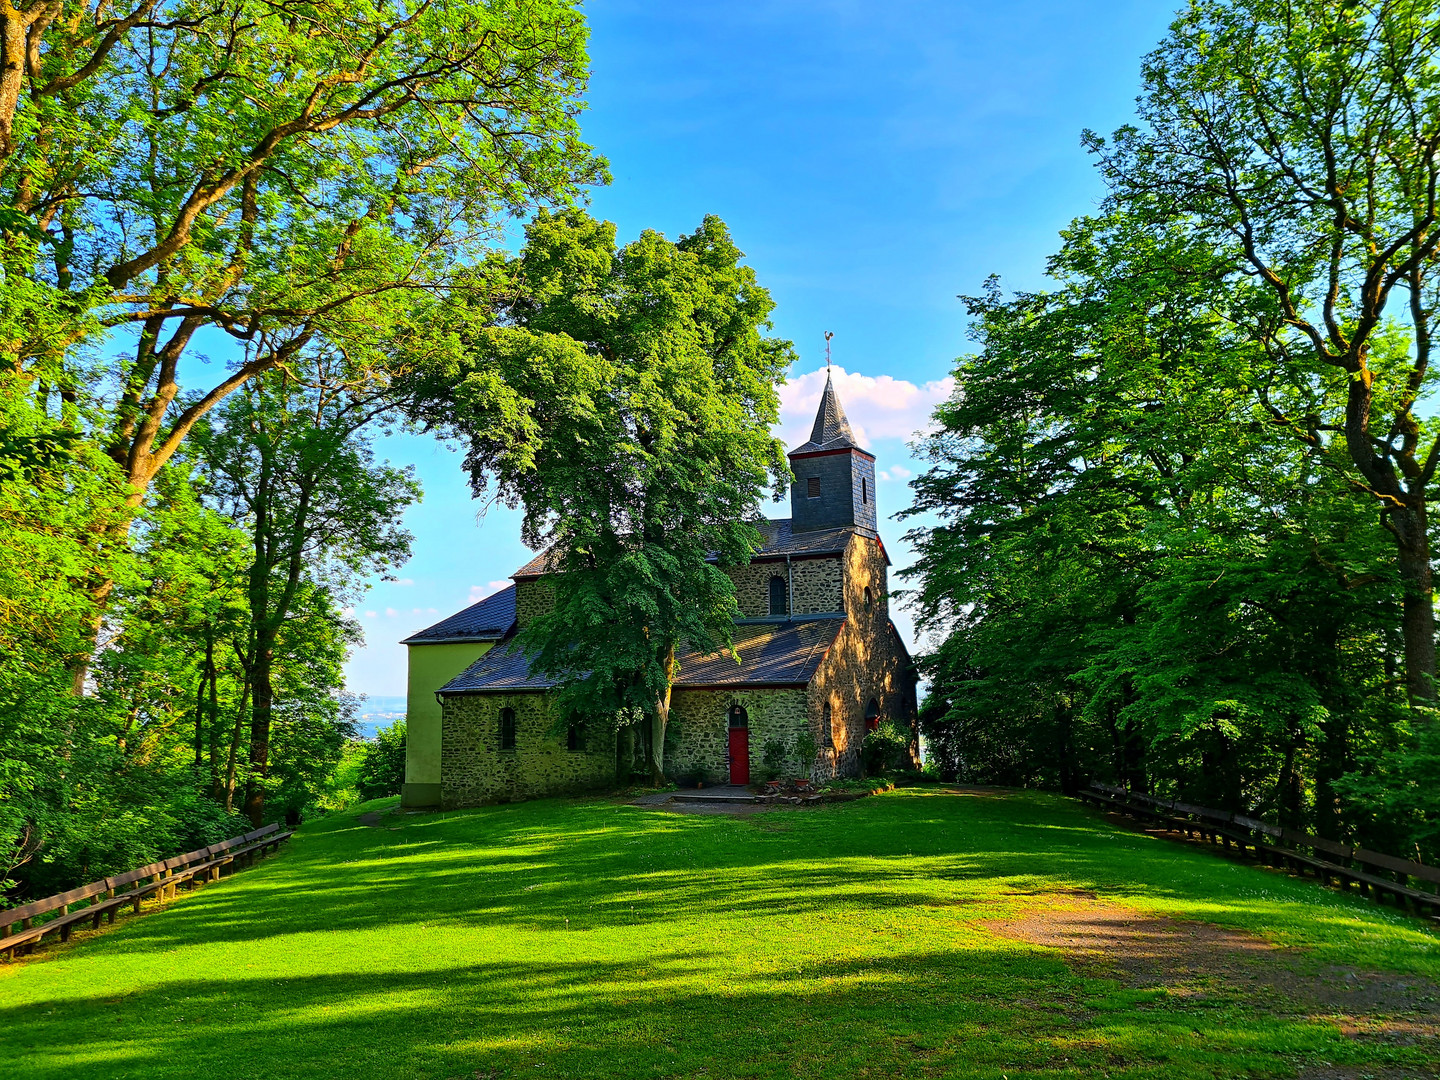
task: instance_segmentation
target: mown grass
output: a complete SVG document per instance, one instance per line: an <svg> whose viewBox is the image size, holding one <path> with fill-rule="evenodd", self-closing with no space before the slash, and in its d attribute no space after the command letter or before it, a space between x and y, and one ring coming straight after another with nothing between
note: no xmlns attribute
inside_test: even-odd
<svg viewBox="0 0 1440 1080"><path fill-rule="evenodd" d="M364 827L353 812L306 826L284 853L155 914L19 964L0 966L0 1077L196 1078L757 1077L1156 1077L1292 1076L1311 1063L1427 1069L1426 1050L1347 1039L1326 1019L1269 1014L1248 998L1132 990L1045 949L995 936L985 924L1041 903L1034 894L1077 887L1144 910L1243 928L1288 946L1302 970L1339 964L1440 978L1440 937L1414 919L1196 849L1117 829L1066 800L1037 794L982 796L913 788L837 806L739 817L685 816L595 800L548 801L460 813L383 819L388 827Z"/></svg>

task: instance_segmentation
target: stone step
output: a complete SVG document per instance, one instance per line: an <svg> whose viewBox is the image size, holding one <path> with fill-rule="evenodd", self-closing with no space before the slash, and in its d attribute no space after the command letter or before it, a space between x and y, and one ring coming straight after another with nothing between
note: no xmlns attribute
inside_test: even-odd
<svg viewBox="0 0 1440 1080"><path fill-rule="evenodd" d="M750 794L708 794L677 792L672 797L672 801L693 802L705 803L710 802L748 803L755 801L755 796Z"/></svg>

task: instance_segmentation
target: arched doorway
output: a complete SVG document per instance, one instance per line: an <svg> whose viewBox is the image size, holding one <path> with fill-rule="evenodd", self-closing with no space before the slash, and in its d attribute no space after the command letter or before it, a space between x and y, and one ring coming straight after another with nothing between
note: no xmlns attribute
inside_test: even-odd
<svg viewBox="0 0 1440 1080"><path fill-rule="evenodd" d="M749 784L749 745L748 714L744 707L738 704L732 704L728 712L728 744L729 778L731 784L744 785Z"/></svg>
<svg viewBox="0 0 1440 1080"><path fill-rule="evenodd" d="M872 732L876 730L880 723L880 708L877 699L871 698L867 704L865 711L865 726L867 732Z"/></svg>

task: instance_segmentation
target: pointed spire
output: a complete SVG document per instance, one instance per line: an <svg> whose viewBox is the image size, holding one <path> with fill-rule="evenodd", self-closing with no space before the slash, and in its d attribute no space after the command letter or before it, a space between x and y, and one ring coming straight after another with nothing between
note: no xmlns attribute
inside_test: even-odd
<svg viewBox="0 0 1440 1080"><path fill-rule="evenodd" d="M859 448L834 388L832 376L827 371L827 379L809 441L790 452L795 454L834 449Z"/></svg>

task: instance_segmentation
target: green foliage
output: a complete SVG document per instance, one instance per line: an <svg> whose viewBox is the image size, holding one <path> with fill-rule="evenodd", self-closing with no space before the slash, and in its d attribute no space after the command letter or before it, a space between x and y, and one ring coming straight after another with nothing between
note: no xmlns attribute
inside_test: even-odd
<svg viewBox="0 0 1440 1080"><path fill-rule="evenodd" d="M0 352L6 377L40 381L35 392L67 394L97 375L116 391L94 433L142 490L182 444L195 421L244 381L317 348L342 351L357 374L384 372L402 344L427 335L429 305L494 244L497 225L538 205L569 202L581 186L605 179L604 165L580 139L578 114L588 74L585 22L574 5L556 0L441 0L423 5L323 0L303 15L259 1L128 0L117 7L79 0L60 18L7 9L0 16L4 40L25 42L46 61L19 65L0 100L0 247ZM231 340L244 361L194 394L182 387L180 360L207 331ZM105 333L116 327L134 328L132 354Z"/></svg>
<svg viewBox="0 0 1440 1080"><path fill-rule="evenodd" d="M374 740L365 744L355 779L355 786L362 801L399 794L405 777L406 725L404 720L399 720L378 731Z"/></svg>
<svg viewBox="0 0 1440 1080"><path fill-rule="evenodd" d="M1403 673L1412 703L1434 698L1436 634L1428 517L1440 432L1415 409L1437 380L1429 364L1440 285L1435 276L1440 230L1435 229L1440 160L1429 150L1396 153L1390 148L1440 146L1440 64L1435 47L1440 11L1433 2L1294 0L1194 0L1146 62L1137 126L1124 127L1109 140L1086 135L1111 188L1110 213L1133 215L1148 234L1178 234L1206 251L1215 274L1206 309L1256 370L1250 386L1258 415L1367 498L1385 531L1402 594ZM1185 264L1168 259L1163 271L1179 273Z"/></svg>
<svg viewBox="0 0 1440 1080"><path fill-rule="evenodd" d="M778 739L769 739L763 746L760 765L754 770L755 779L762 783L781 778L784 774L786 751L785 743Z"/></svg>
<svg viewBox="0 0 1440 1080"><path fill-rule="evenodd" d="M865 775L872 777L893 775L897 772L911 770L909 755L912 734L908 729L892 721L887 721L865 735L861 749L861 754Z"/></svg>
<svg viewBox="0 0 1440 1080"><path fill-rule="evenodd" d="M279 793L292 814L298 812L339 757L354 707L337 697L346 642L359 638L356 626L336 609L355 596L364 576L388 570L408 558L411 535L398 523L404 509L421 495L412 471L375 462L366 427L391 407L388 395L353 388L342 363L313 365L303 383L286 372L258 378L228 400L197 433L196 444L214 484L214 497L250 535L252 555L246 576L247 623L241 655L252 700L246 810L258 825L268 796ZM310 678L277 687L276 658L291 638L313 635L317 625L328 640L292 656L294 661L316 667ZM271 733L277 727L292 744L291 768L282 771L289 788L271 783ZM292 755L298 744L307 747L302 757Z"/></svg>
<svg viewBox="0 0 1440 1080"><path fill-rule="evenodd" d="M993 281L969 303L978 351L958 361L955 397L937 411L938 431L919 447L932 466L915 484L916 509L938 516L938 528L916 531L919 613L943 638L926 662L933 689L920 717L928 752L942 776L1070 789L1092 778L1109 779L1397 849L1434 844L1440 807L1402 779L1407 746L1425 760L1409 729L1428 723L1424 702L1435 662L1426 514L1436 433L1411 408L1435 377L1428 367L1433 230L1412 231L1433 157L1370 153L1392 133L1440 132L1430 7L1205 1L1191 4L1147 63L1140 125L1091 143L1113 192L1098 216L1075 221L1050 264L1053 290L1005 297Z"/></svg>
<svg viewBox="0 0 1440 1080"><path fill-rule="evenodd" d="M799 732L794 740L793 750L797 763L798 773L800 777L807 779L813 776L816 755L818 751L818 746L814 737L807 727Z"/></svg>
<svg viewBox="0 0 1440 1080"><path fill-rule="evenodd" d="M587 73L586 25L574 5L553 0L366 5L330 0L304 11L248 1L131 0L118 6L81 3L0 10L0 40L30 43L33 63L13 64L0 101L0 852L0 889L8 899L165 854L231 828L237 789L257 819L265 801L292 817L335 797L332 775L352 731L353 704L342 694L344 657L359 631L344 611L356 582L403 557L408 538L395 519L419 493L406 473L376 462L360 428L393 412L383 396L394 374L456 348L451 299L498 241L497 225L541 205L565 205L605 168L579 137L578 114ZM196 345L225 361L211 381L197 383Z"/></svg>
<svg viewBox="0 0 1440 1080"><path fill-rule="evenodd" d="M709 216L696 231L673 242L651 231L617 250L613 226L574 212L538 215L527 229L525 247L515 259L493 261L483 269L485 303L463 313L464 360L420 369L408 385L417 418L466 439L473 490L482 496L493 479L502 498L525 509L523 536L532 547L548 546L555 608L526 626L519 643L534 654L534 669L563 678L557 697L562 722L649 715L657 724L649 739L657 772L678 643L708 652L729 648L736 607L725 565L745 563L760 541L752 522L765 489L789 477L781 447L769 432L779 409L776 388L794 354L788 342L763 336L772 302L719 220Z"/></svg>
<svg viewBox="0 0 1440 1080"><path fill-rule="evenodd" d="M1209 1080L1341 1071L1355 1075L1433 1072L1430 1039L1354 1039L1348 1020L1280 998L1313 986L1319 972L1384 972L1365 993L1440 980L1440 935L1431 924L1318 885L1112 826L1073 803L1038 793L949 794L921 786L815 810L679 817L602 800L555 799L458 813L387 816L385 828L361 828L351 813L308 824L282 855L181 899L170 910L122 924L57 956L3 971L8 1024L0 1028L0 1074L36 1080L189 1080L195 1076L412 1080L419 1077L813 1077L1038 1077ZM1071 964L1057 949L997 934L997 923L1038 922L1057 909L1076 919L1112 918L1118 910L1146 931L1164 918L1196 952L1156 973L1151 934L1109 955L1164 982L1160 989L1134 989L1103 964ZM205 995L177 993L175 971L204 973ZM418 994L426 1002L399 1023L375 1022ZM1215 926L1251 937L1243 951L1226 949ZM636 998L635 971L648 971L644 1003Z"/></svg>

